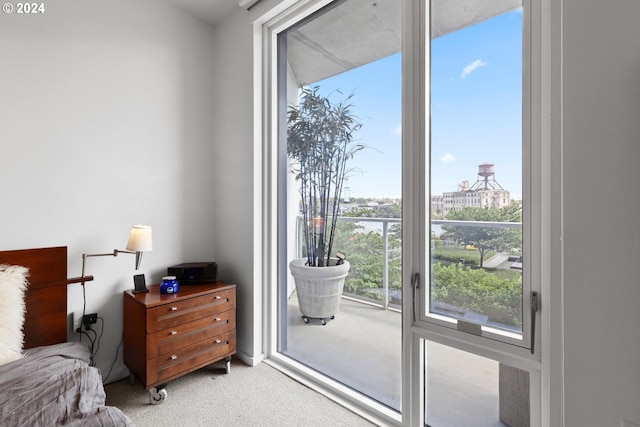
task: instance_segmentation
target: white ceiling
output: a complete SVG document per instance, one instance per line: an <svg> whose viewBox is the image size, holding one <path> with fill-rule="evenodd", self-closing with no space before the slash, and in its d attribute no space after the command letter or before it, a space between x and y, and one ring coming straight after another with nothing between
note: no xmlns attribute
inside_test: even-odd
<svg viewBox="0 0 640 427"><path fill-rule="evenodd" d="M193 16L213 25L217 25L221 21L232 13L235 8L240 8L238 0L164 0L183 9Z"/></svg>

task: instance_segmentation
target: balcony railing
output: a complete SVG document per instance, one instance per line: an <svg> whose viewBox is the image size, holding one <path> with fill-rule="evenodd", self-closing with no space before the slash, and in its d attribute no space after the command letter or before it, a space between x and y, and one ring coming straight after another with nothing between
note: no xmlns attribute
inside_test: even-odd
<svg viewBox="0 0 640 427"><path fill-rule="evenodd" d="M385 310L392 309L399 309L401 304L401 293L397 293L396 299L399 303L390 303L389 268L390 255L398 253L399 248L390 249L389 240L389 230L392 225L401 224L401 219L397 218L379 218L357 217L349 217L339 216L339 224L343 221L357 223L363 225L365 232L373 231L381 234L382 240L382 263L381 300L376 300L358 295L351 294L345 291L345 297L377 306ZM431 231L437 235L442 234L443 230L439 227L448 226L485 228L522 229L522 223L518 222L497 222L475 221L445 220L431 220ZM302 216L298 216L296 230L296 239L297 245L296 252L298 257L303 257L302 248L304 247L303 222ZM432 250L435 246L435 241L432 239ZM381 224L376 228L374 224ZM454 244L460 245L459 241Z"/></svg>
<svg viewBox="0 0 640 427"><path fill-rule="evenodd" d="M381 229L376 228L375 231L381 233L382 237L382 303L376 301L371 299L352 294L346 293L343 295L348 298L353 299L373 305L378 306L386 310L390 309L389 298L389 228L391 224L401 224L401 219L397 218L378 218L356 217L349 217L339 216L339 222L345 221L349 222L366 224L365 230L369 224L369 231L374 231L370 224L381 224ZM296 251L298 257L303 257L302 248L304 247L303 222L303 216L298 216L297 220L296 235L297 246Z"/></svg>

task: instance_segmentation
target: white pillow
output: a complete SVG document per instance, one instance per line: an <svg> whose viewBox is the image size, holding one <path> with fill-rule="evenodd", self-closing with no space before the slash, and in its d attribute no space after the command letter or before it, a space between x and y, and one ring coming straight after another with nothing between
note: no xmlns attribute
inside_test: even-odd
<svg viewBox="0 0 640 427"><path fill-rule="evenodd" d="M25 308L24 293L28 285L27 278L30 272L26 267L5 265L0 264L0 365L16 360L22 357L23 338L24 338L22 329L24 321Z"/></svg>

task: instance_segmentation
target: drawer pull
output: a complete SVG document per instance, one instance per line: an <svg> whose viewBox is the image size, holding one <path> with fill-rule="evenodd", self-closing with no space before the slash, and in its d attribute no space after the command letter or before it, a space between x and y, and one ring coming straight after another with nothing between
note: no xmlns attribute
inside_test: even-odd
<svg viewBox="0 0 640 427"><path fill-rule="evenodd" d="M175 306L173 306L169 309L172 311L177 311L178 308Z"/></svg>
<svg viewBox="0 0 640 427"><path fill-rule="evenodd" d="M219 299L222 297L218 295L217 296L216 294L215 299Z"/></svg>
<svg viewBox="0 0 640 427"><path fill-rule="evenodd" d="M215 342L217 344L221 343L221 340L220 339L216 339Z"/></svg>
<svg viewBox="0 0 640 427"><path fill-rule="evenodd" d="M176 335L178 332L176 330L172 330L171 333L171 335Z"/></svg>
<svg viewBox="0 0 640 427"><path fill-rule="evenodd" d="M215 318L216 323L217 322L221 321L221 318Z"/></svg>
<svg viewBox="0 0 640 427"><path fill-rule="evenodd" d="M172 355L170 356L171 360L175 360L179 357L178 356L174 354L175 355Z"/></svg>

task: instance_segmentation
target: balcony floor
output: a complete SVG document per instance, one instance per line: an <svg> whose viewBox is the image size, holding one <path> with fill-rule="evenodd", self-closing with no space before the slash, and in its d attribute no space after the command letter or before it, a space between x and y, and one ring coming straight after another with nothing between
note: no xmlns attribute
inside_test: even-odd
<svg viewBox="0 0 640 427"><path fill-rule="evenodd" d="M343 298L339 312L323 326L318 320L310 320L310 324L305 324L299 311L295 291L288 303L288 347L285 354L396 410L400 409L401 377L401 314ZM431 342L427 344L427 368L428 422L431 427L504 427L498 419L498 363Z"/></svg>

